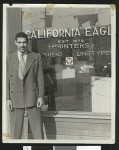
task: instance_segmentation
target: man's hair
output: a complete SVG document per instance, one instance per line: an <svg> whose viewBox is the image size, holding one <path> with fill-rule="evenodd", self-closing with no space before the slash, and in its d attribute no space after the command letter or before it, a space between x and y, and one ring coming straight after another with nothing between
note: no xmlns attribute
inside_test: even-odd
<svg viewBox="0 0 119 150"><path fill-rule="evenodd" d="M22 32L20 32L16 34L15 39L17 42L17 38L22 38L20 37L26 38L27 42L28 41L28 37L26 33Z"/></svg>

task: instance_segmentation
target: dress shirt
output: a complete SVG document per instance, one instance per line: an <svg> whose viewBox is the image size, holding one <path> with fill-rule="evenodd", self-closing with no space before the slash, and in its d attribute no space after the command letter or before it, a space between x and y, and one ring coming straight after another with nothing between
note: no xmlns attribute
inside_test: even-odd
<svg viewBox="0 0 119 150"><path fill-rule="evenodd" d="M25 54L24 52L23 57L26 65L27 57L27 51L25 51ZM17 51L18 59L20 62L20 55L22 54L19 50Z"/></svg>

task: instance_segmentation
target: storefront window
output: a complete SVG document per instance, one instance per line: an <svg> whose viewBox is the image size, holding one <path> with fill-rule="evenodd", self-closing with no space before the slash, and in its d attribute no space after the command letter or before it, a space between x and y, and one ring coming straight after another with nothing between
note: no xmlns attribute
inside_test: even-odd
<svg viewBox="0 0 119 150"><path fill-rule="evenodd" d="M109 33L111 29L110 22L110 18L103 26L99 25L101 20L100 20L101 10L97 11L99 13L89 14L90 15L81 17L77 12L77 17L78 23L76 28L72 31L70 27L68 23L64 28L67 32L71 30L73 35L79 30L81 36L75 35L77 36L68 36L61 37L61 33L59 33L59 28L61 28L55 20L58 16L57 11L54 10L53 15L54 19L52 24L49 19L50 24L50 28L47 28L47 24L45 24L44 30L38 26L37 22L33 23L32 17L31 22L31 26L25 26L25 19L23 27L25 32L29 33L29 41L31 50L41 54L42 58L45 86L45 94L44 98L45 100L45 104L43 108L44 110L57 111L72 111L101 112L98 108L104 104L99 102L103 99L109 102L105 103L106 108L101 111L103 112L110 112L111 98L110 88L111 80L111 37ZM43 37L39 39L39 29L46 36L46 30L53 31L53 24L55 27L55 33L54 37L50 36L47 37L42 35ZM90 27L90 32L85 33L86 27ZM31 13L33 17L32 10L35 16L39 12L34 12L31 7ZM25 13L28 12L24 8L23 12ZM59 19L63 22L63 17ZM88 19L81 20L83 17ZM107 15L109 12L107 9L106 11ZM58 11L62 11L58 8L57 9ZM67 8L67 14L69 9ZM82 26L79 26L81 22ZM90 22L90 25L87 23ZM105 88L106 92L104 93ZM60 36L57 35L60 34ZM100 104L100 106L97 105Z"/></svg>
<svg viewBox="0 0 119 150"><path fill-rule="evenodd" d="M94 94L98 94L99 93L94 93L94 92L97 88L95 84L98 80L98 84L102 84L102 80L107 79L109 80L111 76L111 64L110 45L107 43L110 43L111 39L109 35L104 36L84 38L86 37L79 38L84 40L89 44L94 44L93 49L88 48L84 50L83 48L76 50L72 48L68 49L62 49L57 52L56 50L52 50L52 51L45 48L49 45L57 45L59 39L50 39L50 42L46 39L37 40L37 42L35 41L37 44L38 54L39 52L42 56L43 68L44 72L45 88L45 106L44 106L46 110L67 111L86 111L91 112L92 110L92 97L94 100ZM104 85L111 81L103 81ZM72 41L77 40L72 38L68 40ZM66 41L66 39L60 39L60 41ZM110 97L109 93L108 93L107 97ZM34 41L32 45L33 45L34 47ZM101 90L100 92L99 94L101 94Z"/></svg>

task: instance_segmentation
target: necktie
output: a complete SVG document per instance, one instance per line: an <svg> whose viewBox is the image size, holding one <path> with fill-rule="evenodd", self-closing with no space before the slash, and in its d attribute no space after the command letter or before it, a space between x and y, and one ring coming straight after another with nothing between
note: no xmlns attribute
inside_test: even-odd
<svg viewBox="0 0 119 150"><path fill-rule="evenodd" d="M24 78L25 66L25 61L22 53L20 56L19 64L19 68L18 75L21 80L25 79Z"/></svg>

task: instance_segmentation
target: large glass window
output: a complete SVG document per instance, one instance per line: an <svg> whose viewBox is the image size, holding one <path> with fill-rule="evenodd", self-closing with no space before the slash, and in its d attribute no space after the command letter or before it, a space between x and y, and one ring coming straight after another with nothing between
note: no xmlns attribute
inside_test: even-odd
<svg viewBox="0 0 119 150"><path fill-rule="evenodd" d="M22 10L24 15L23 20L23 30L29 34L30 49L35 52L40 53L42 57L45 85L45 104L43 108L44 110L61 111L69 111L106 112L110 112L111 98L111 91L110 87L111 83L111 37L110 33L111 29L110 22L110 17L105 21L101 21L104 20L105 16L102 16L101 11L105 10L96 9L97 13L95 13L95 8L87 10L94 13L89 13L89 15L85 15L85 11L88 9L83 9L79 10L75 8L76 9L65 8L67 9L56 8L53 12L51 16L47 16L44 21L45 25L43 24L42 20L38 21L39 14L42 15L43 8L40 10L30 8L30 10L24 9ZM61 37L60 28L63 33L66 29L67 33L73 29L73 36L65 35ZM46 37L42 35L46 35L47 30L51 31L55 29L54 37L50 35ZM104 11L109 16L110 12L109 8ZM70 17L71 12L75 12L76 15ZM74 36L74 34L78 34L77 29L80 33L80 37L79 35ZM87 31L87 37L85 32L87 28L91 29ZM40 33L41 31L42 38L38 38ZM73 23L71 23L71 20L74 21L74 27L72 27ZM39 23L41 23L43 27L39 27ZM60 13L62 16L58 17ZM102 102L103 99L106 103ZM57 23L61 21L61 24ZM62 23L64 20L65 24ZM99 109L101 106L102 110ZM30 16L30 21L28 20ZM104 94L104 89L106 91ZM64 13L67 12L67 15ZM104 103L105 105L103 110ZM79 13L81 10L81 14Z"/></svg>

